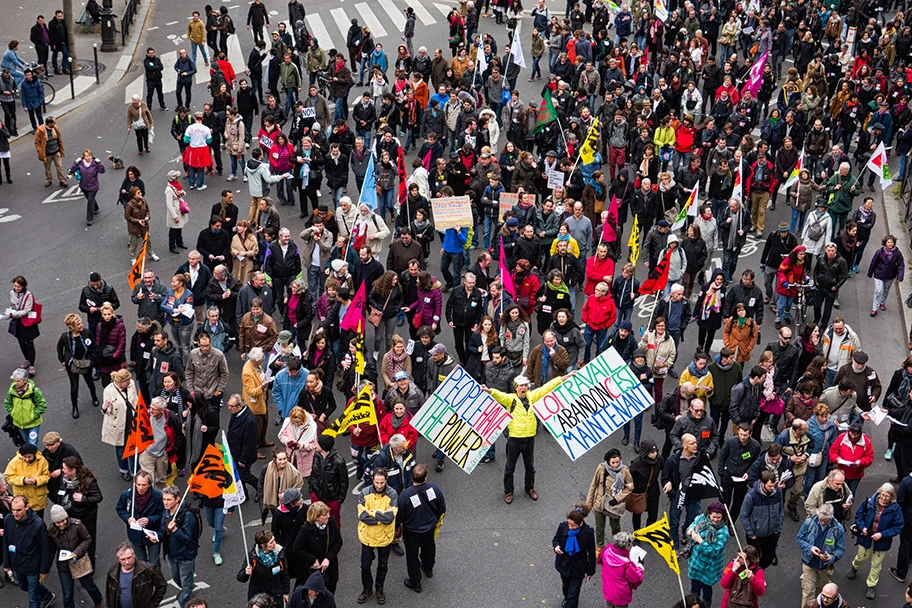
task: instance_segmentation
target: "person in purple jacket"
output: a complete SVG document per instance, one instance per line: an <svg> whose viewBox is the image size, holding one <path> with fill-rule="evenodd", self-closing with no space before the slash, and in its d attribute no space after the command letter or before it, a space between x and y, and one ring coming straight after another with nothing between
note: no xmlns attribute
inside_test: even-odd
<svg viewBox="0 0 912 608"><path fill-rule="evenodd" d="M896 238L889 234L882 238L882 247L877 250L872 259L867 274L869 278L874 278L875 287L871 313L871 317L876 317L878 310L886 310L885 304L894 281L902 282L904 277L904 260L901 252L896 245Z"/></svg>
<svg viewBox="0 0 912 608"><path fill-rule="evenodd" d="M96 201L96 196L99 189L99 182L98 175L105 173L105 167L101 161L95 158L91 150L85 149L81 158L74 161L68 173L76 177L80 188L87 200L86 219L87 225L91 226L94 220L94 215L100 211Z"/></svg>

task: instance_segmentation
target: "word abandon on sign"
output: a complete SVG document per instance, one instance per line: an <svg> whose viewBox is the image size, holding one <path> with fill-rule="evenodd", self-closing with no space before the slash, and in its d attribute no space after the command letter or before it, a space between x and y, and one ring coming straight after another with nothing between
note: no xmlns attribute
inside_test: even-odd
<svg viewBox="0 0 912 608"><path fill-rule="evenodd" d="M536 415L573 461L577 459L627 422L653 405L653 399L613 348L609 348L532 406Z"/></svg>
<svg viewBox="0 0 912 608"><path fill-rule="evenodd" d="M429 398L411 422L414 428L450 458L467 473L471 473L513 418L511 414L481 389L480 385L458 365Z"/></svg>

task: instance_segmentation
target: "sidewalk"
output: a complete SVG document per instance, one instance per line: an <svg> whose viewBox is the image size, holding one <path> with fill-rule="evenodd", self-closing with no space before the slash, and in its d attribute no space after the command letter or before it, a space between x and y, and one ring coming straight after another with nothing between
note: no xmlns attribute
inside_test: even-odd
<svg viewBox="0 0 912 608"><path fill-rule="evenodd" d="M885 223L887 227L887 233L895 236L897 240L896 246L903 252L907 266L906 273L910 273L910 253L912 249L907 223L909 218L904 217L905 206L900 199L899 194L901 187L901 182L895 182L888 189L882 192L880 201ZM904 328L909 328L912 320L912 309L907 308L905 304L906 299L912 294L912 281L906 280L900 283L896 283L898 295L900 299L899 308ZM909 336L907 334L903 341L910 342Z"/></svg>
<svg viewBox="0 0 912 608"><path fill-rule="evenodd" d="M74 27L74 38L78 56L74 69L74 88L76 96L72 99L68 75L57 75L48 80L56 90L55 100L47 106L47 113L60 117L80 107L92 99L110 92L120 81L128 71L146 21L155 0L141 0L130 35L127 39L125 47L121 47L121 34L117 32L116 39L119 48L118 52L104 53L100 51L101 41L100 26L96 26L94 32L78 25ZM47 23L53 18L56 10L63 10L58 0L37 0L18 6L6 6L4 10L14 14L8 18L0 20L0 40L7 42L14 39L20 41L19 54L25 62L34 62L37 58L34 47L29 40L29 33L39 14L44 16ZM102 67L97 85L95 77L93 43L99 46L98 59ZM116 25L120 28L120 14L124 10L124 2L115 2ZM74 21L78 18L84 6L80 1L74 0ZM22 131L18 137L31 136L26 132ZM85 70L80 70L78 66L83 66Z"/></svg>

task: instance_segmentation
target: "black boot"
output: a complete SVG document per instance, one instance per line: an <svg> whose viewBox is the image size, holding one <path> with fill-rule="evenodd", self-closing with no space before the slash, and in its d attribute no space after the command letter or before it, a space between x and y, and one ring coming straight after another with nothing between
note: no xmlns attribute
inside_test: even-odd
<svg viewBox="0 0 912 608"><path fill-rule="evenodd" d="M72 416L75 420L79 418L79 412L78 405L74 403L72 406Z"/></svg>

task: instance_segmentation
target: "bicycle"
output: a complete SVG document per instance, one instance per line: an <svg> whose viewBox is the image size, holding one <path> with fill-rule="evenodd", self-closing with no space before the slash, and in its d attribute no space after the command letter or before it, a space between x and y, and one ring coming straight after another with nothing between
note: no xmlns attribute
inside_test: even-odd
<svg viewBox="0 0 912 608"><path fill-rule="evenodd" d="M794 300L793 305L795 307L796 329L807 323L807 311L810 300L810 294L816 289L814 285L810 283L803 283L801 284L789 284L788 287L797 287L798 293Z"/></svg>
<svg viewBox="0 0 912 608"><path fill-rule="evenodd" d="M56 94L56 89L50 82L45 74L45 70L44 66L34 63L30 63L29 67L33 72L42 82L42 86L45 94L44 97L44 106L50 104L54 101ZM17 88L14 94L16 98L20 98L20 90Z"/></svg>

